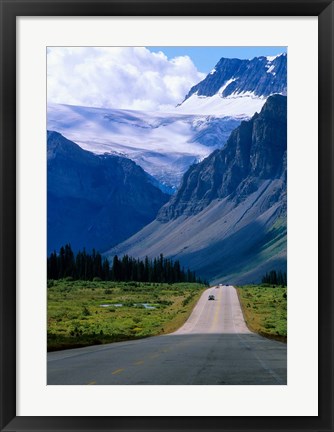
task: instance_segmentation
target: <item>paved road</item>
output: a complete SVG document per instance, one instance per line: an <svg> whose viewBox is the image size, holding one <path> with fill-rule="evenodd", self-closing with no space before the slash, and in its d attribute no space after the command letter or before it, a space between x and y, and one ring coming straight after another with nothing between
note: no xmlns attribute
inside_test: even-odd
<svg viewBox="0 0 334 432"><path fill-rule="evenodd" d="M188 320L179 330L172 334L134 341L125 342L48 353L48 385L59 384L123 385L128 384L146 385L144 384L175 385L204 384L211 385L284 385L287 381L287 348L285 344L264 338L249 331L245 324L235 288L231 286L209 288L205 291ZM210 293L215 294L215 301L207 301Z"/></svg>

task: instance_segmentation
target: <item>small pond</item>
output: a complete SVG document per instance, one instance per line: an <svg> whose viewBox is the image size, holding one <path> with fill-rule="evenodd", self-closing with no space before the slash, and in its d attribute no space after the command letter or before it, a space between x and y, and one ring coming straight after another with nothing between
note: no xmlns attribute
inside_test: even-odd
<svg viewBox="0 0 334 432"><path fill-rule="evenodd" d="M148 303L136 303L138 304L133 304L133 306L138 307L144 307L146 309L156 309L156 306L154 306ZM98 306L103 307L123 307L123 304L119 304L121 303L117 304L101 304Z"/></svg>
<svg viewBox="0 0 334 432"><path fill-rule="evenodd" d="M103 307L121 307L124 305L122 304L101 304L98 306Z"/></svg>

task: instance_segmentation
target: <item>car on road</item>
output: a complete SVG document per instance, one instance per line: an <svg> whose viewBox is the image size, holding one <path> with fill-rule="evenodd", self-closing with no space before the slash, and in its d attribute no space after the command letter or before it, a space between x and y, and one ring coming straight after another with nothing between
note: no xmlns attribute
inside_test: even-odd
<svg viewBox="0 0 334 432"><path fill-rule="evenodd" d="M215 300L215 299L214 295L209 295L208 300Z"/></svg>

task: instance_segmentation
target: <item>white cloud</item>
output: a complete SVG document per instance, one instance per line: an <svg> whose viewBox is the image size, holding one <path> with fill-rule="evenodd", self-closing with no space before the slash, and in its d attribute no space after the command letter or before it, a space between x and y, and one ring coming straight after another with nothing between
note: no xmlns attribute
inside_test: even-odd
<svg viewBox="0 0 334 432"><path fill-rule="evenodd" d="M199 73L189 56L180 56L170 60L161 52L154 53L143 47L49 47L47 56L48 78L48 102L96 107L145 110L149 111L164 110L181 102L191 87L204 78L204 74Z"/></svg>

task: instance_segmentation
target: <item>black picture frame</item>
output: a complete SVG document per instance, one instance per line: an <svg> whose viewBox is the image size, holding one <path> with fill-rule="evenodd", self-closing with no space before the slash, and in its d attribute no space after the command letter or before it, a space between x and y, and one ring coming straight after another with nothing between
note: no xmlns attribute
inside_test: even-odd
<svg viewBox="0 0 334 432"><path fill-rule="evenodd" d="M155 430L174 431L196 430L247 431L330 431L334 431L333 412L333 309L333 163L333 62L334 58L333 29L334 6L332 1L324 0L140 0L87 0L42 0L0 0L1 23L1 66L0 111L1 119L0 174L1 194L0 198L1 220L0 228L1 304L0 425L1 431L131 431ZM319 209L319 356L319 415L315 417L141 417L16 417L16 193L16 17L21 16L165 16L318 16L319 30Z"/></svg>

